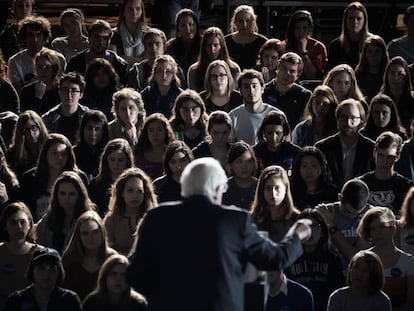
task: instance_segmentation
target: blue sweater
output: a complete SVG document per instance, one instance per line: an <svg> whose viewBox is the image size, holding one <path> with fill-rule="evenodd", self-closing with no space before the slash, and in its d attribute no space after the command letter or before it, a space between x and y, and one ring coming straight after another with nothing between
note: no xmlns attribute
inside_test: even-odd
<svg viewBox="0 0 414 311"><path fill-rule="evenodd" d="M299 283L296 282L289 279L287 279L288 294L287 296L282 292L277 295L273 297L269 295L266 305L266 311L313 311L314 307L313 296L310 290Z"/></svg>

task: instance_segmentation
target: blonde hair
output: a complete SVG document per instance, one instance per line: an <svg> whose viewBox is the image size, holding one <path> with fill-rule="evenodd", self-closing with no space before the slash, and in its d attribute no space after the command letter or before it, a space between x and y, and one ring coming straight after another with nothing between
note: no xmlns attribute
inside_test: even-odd
<svg viewBox="0 0 414 311"><path fill-rule="evenodd" d="M252 19L252 32L257 34L258 30L257 21L257 17L255 14L253 7L249 5L240 5L235 9L230 21L230 31L233 32L237 31L236 22L237 15L242 12L250 14Z"/></svg>

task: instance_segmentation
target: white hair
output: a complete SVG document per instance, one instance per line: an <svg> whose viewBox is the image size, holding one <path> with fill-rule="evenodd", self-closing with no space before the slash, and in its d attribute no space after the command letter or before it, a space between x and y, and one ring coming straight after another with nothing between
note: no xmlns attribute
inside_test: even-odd
<svg viewBox="0 0 414 311"><path fill-rule="evenodd" d="M180 179L181 187L181 195L185 198L195 195L203 195L208 197L213 202L217 188L227 182L227 177L224 170L219 162L215 159L211 157L205 157L194 160L185 167Z"/></svg>

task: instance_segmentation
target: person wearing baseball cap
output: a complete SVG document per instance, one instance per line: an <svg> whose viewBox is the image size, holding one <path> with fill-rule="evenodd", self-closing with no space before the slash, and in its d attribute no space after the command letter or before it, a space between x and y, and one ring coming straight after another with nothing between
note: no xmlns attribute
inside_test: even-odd
<svg viewBox="0 0 414 311"><path fill-rule="evenodd" d="M43 310L78 311L82 310L80 299L75 292L60 287L65 276L59 253L55 249L49 248L42 248L34 252L29 266L27 272L27 279L32 284L21 290L16 291L9 296L2 310L14 311L23 310Z"/></svg>

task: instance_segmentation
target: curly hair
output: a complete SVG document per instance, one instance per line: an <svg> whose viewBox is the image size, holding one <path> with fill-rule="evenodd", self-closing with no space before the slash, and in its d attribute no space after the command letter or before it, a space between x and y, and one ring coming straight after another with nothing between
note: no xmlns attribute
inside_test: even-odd
<svg viewBox="0 0 414 311"><path fill-rule="evenodd" d="M104 70L105 74L109 76L109 84L108 89L113 93L118 90L119 90L121 85L119 77L114 68L112 64L107 60L103 58L97 58L92 60L89 64L85 74L85 79L86 83L85 92L90 91L96 90L96 88L93 81L96 76L101 69Z"/></svg>
<svg viewBox="0 0 414 311"><path fill-rule="evenodd" d="M193 90L187 89L179 94L176 99L174 105L173 110L173 114L170 120L170 123L174 131L183 131L185 128L185 123L181 115L180 110L184 103L188 101L194 102L201 110L200 117L194 126L198 129L206 136L206 129L207 125L208 117L204 103L199 94Z"/></svg>
<svg viewBox="0 0 414 311"><path fill-rule="evenodd" d="M164 144L167 145L175 139L174 133L168 121L164 115L160 113L155 113L146 118L140 135L138 139L138 142L135 147L134 154L151 150L152 146L148 134L148 129L151 124L155 122L160 122L162 125L165 134L164 139Z"/></svg>
<svg viewBox="0 0 414 311"><path fill-rule="evenodd" d="M112 112L115 117L119 118L118 113L121 101L126 100L130 100L134 102L138 111L137 121L136 126L138 133L141 131L146 115L146 112L144 107L144 103L142 99L141 94L132 88L122 88L122 89L114 93L112 99Z"/></svg>
<svg viewBox="0 0 414 311"><path fill-rule="evenodd" d="M155 75L159 64L167 63L168 64L172 67L173 74L172 85L178 87L182 84L177 74L178 72L178 66L174 58L167 54L163 54L165 55L160 55L156 57L153 64L150 75L148 78L148 84L154 87L156 84Z"/></svg>

